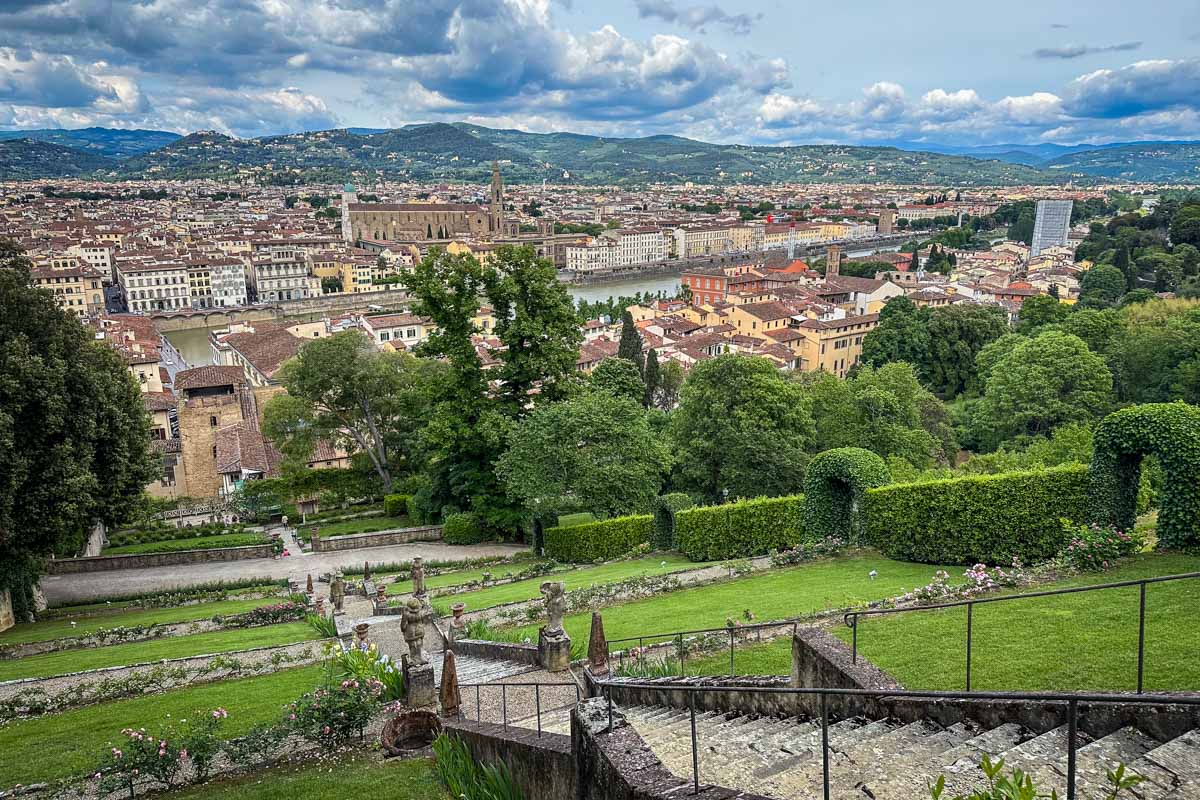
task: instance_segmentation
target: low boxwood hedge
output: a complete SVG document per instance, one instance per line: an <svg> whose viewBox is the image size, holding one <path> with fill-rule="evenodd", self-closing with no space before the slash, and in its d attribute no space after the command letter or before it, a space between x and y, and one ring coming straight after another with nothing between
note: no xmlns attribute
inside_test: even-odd
<svg viewBox="0 0 1200 800"><path fill-rule="evenodd" d="M448 515L443 524L443 539L447 544L458 545L475 544L490 540L492 537L475 514L469 512Z"/></svg>
<svg viewBox="0 0 1200 800"><path fill-rule="evenodd" d="M403 494L393 494L384 496L384 515L390 517L403 516L409 513L409 505L410 496Z"/></svg>
<svg viewBox="0 0 1200 800"><path fill-rule="evenodd" d="M774 498L758 498L721 505L684 509L675 514L675 546L692 561L711 561L762 555L773 549L787 549L805 540L803 520L804 500L802 495Z"/></svg>
<svg viewBox="0 0 1200 800"><path fill-rule="evenodd" d="M650 541L653 516L649 515L635 515L564 527L558 526L544 529L544 547L546 556L561 562L582 563L603 559L617 558Z"/></svg>
<svg viewBox="0 0 1200 800"><path fill-rule="evenodd" d="M1044 470L964 477L918 484L895 484L866 490L864 498L868 542L890 558L933 564L1008 564L1015 556L1029 564L1054 557L1063 546L1065 535L1061 518L1082 522L1088 518L1088 470L1083 465L1071 465Z"/></svg>

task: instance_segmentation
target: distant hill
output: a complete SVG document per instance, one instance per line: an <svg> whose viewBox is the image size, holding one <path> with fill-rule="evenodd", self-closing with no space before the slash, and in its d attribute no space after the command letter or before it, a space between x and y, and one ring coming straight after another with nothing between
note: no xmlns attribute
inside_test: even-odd
<svg viewBox="0 0 1200 800"><path fill-rule="evenodd" d="M0 140L0 179L13 180L90 175L100 171L113 170L119 162L101 155L44 141L28 139Z"/></svg>
<svg viewBox="0 0 1200 800"><path fill-rule="evenodd" d="M23 138L53 143L112 158L120 159L160 148L180 138L180 134L163 131L135 129L131 130L91 127L80 129L70 129L0 130L0 141Z"/></svg>
<svg viewBox="0 0 1200 800"><path fill-rule="evenodd" d="M1046 162L1043 166L1046 170L1078 173L1118 180L1156 182L1200 183L1200 142L1163 142L1159 143L1138 143L1108 147L1065 155Z"/></svg>
<svg viewBox="0 0 1200 800"><path fill-rule="evenodd" d="M1001 144L978 147L901 142L894 146L813 145L780 147L715 144L674 136L612 138L562 132L542 134L459 123L429 123L393 129L338 129L241 140L209 130L178 137L166 132L95 129L39 132L43 144L62 145L45 137L72 137L84 145L72 144L65 165L52 164L44 151L30 151L28 163L19 163L10 150L8 175L28 177L87 173L89 163L105 177L251 179L266 183L369 181L379 177L404 180L486 182L492 160L503 162L506 181L529 183L535 182L635 185L654 183L899 183L944 186L1044 184L1097 178L1151 181L1199 181L1200 143L1135 143L1116 145ZM81 156L106 157L106 152L120 153L120 161L88 161ZM1 142L17 132L0 132ZM163 144L149 148L156 136Z"/></svg>

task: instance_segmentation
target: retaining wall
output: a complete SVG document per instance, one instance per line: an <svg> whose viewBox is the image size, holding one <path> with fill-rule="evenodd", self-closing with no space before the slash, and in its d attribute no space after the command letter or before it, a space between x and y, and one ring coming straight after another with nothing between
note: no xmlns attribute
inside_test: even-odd
<svg viewBox="0 0 1200 800"><path fill-rule="evenodd" d="M131 554L59 559L53 559L47 562L48 573L52 575L86 573L104 571L225 562L251 559L270 558L274 557L274 546L269 543L259 545L201 550L188 550L164 553Z"/></svg>
<svg viewBox="0 0 1200 800"><path fill-rule="evenodd" d="M376 547L417 542L441 541L442 537L442 526L424 526L367 533L351 534L334 537L312 537L312 552L332 552L352 549Z"/></svg>
<svg viewBox="0 0 1200 800"><path fill-rule="evenodd" d="M506 660L539 667L538 648L536 644L514 643L463 639L455 641L452 647L456 655L477 657L495 660Z"/></svg>
<svg viewBox="0 0 1200 800"><path fill-rule="evenodd" d="M476 761L488 764L507 764L517 785L521 788L525 800L570 800L577 797L575 761L572 751L571 737L559 734L543 733L540 737L535 730L514 726L460 719L443 720L443 729L458 736L466 743Z"/></svg>

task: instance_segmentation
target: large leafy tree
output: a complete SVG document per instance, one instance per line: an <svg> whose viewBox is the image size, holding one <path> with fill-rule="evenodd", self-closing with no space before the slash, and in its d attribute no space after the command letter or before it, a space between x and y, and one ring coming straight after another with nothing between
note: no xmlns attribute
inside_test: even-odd
<svg viewBox="0 0 1200 800"><path fill-rule="evenodd" d="M1026 299L1021 306L1017 330L1022 333L1031 333L1047 325L1062 322L1070 312L1070 306L1060 302L1057 298L1046 295L1039 295Z"/></svg>
<svg viewBox="0 0 1200 800"><path fill-rule="evenodd" d="M929 356L930 339L926 323L926 316L908 297L898 296L888 301L880 313L879 324L863 338L861 362L870 366L880 366L891 362L902 361L917 365L924 365Z"/></svg>
<svg viewBox="0 0 1200 800"><path fill-rule="evenodd" d="M770 361L761 358L727 354L701 363L694 367L684 384L679 407L671 417L671 433L676 455L675 485L715 502L728 494L735 497L786 494L800 490L814 429L805 388L783 377Z"/></svg>
<svg viewBox="0 0 1200 800"><path fill-rule="evenodd" d="M635 363L623 357L605 358L592 372L589 378L589 383L594 389L641 402L646 395L646 385Z"/></svg>
<svg viewBox="0 0 1200 800"><path fill-rule="evenodd" d="M929 351L922 373L929 388L944 398L950 398L974 388L976 380L975 358L982 348L1008 331L1008 324L1003 311L1000 307L958 304L932 310L928 321Z"/></svg>
<svg viewBox="0 0 1200 800"><path fill-rule="evenodd" d="M429 407L446 378L444 365L406 354L378 352L368 337L357 331L348 331L306 343L297 356L285 362L280 371L280 381L288 393L271 398L264 410L264 431L294 463L306 462L318 440L324 440L365 456L378 476L385 492L390 492L397 472L411 472L416 466L417 436L427 420Z"/></svg>
<svg viewBox="0 0 1200 800"><path fill-rule="evenodd" d="M28 589L40 571L45 555L74 553L94 523L117 524L135 512L145 485L155 477L157 468L149 447L149 423L138 388L122 359L108 347L95 341L72 315L58 308L49 292L31 286L30 263L16 244L0 239L0 587L13 590L16 611L26 617L30 610Z"/></svg>
<svg viewBox="0 0 1200 800"><path fill-rule="evenodd" d="M1022 341L992 367L979 411L979 420L1003 439L1024 435L1045 435L1060 425L1072 422L1089 422L1108 412L1112 403L1112 376L1103 359L1089 351L1085 343L1077 337L1057 331L1049 331L1033 338Z"/></svg>
<svg viewBox="0 0 1200 800"><path fill-rule="evenodd" d="M1080 283L1079 305L1083 308L1101 309L1115 306L1127 289L1126 277L1120 269L1111 265L1100 264L1086 271Z"/></svg>
<svg viewBox="0 0 1200 800"><path fill-rule="evenodd" d="M487 524L502 531L515 531L526 517L525 507L508 496L496 475L495 462L506 446L511 428L536 404L569 394L581 336L570 299L548 262L533 257L529 248L501 247L485 266L468 254L456 255L437 249L404 276L405 285L414 299L413 312L431 318L437 329L419 349L419 354L446 360L450 367L449 377L431 412L430 422L422 433L422 447L427 456L429 485L420 498L429 511L471 510L481 515ZM492 353L500 365L485 372L473 322L485 298L497 313L496 334L504 346ZM488 383L493 375L499 381L494 390Z"/></svg>
<svg viewBox="0 0 1200 800"><path fill-rule="evenodd" d="M531 507L558 507L571 503L607 517L646 511L659 490L670 463L669 449L650 429L645 412L635 400L600 391L585 391L566 401L542 406L513 428L508 451L498 460L496 468L510 495Z"/></svg>

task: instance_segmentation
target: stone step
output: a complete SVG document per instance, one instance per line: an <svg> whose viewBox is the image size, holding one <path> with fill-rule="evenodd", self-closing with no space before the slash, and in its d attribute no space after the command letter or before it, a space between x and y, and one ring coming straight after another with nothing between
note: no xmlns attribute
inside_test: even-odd
<svg viewBox="0 0 1200 800"><path fill-rule="evenodd" d="M1173 800L1200 797L1200 759L1200 731L1192 730L1150 750L1127 766L1127 770L1146 777L1147 781L1134 788L1134 795L1148 800Z"/></svg>

